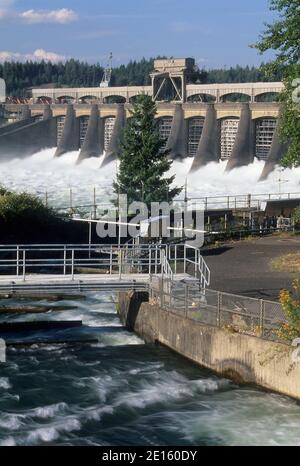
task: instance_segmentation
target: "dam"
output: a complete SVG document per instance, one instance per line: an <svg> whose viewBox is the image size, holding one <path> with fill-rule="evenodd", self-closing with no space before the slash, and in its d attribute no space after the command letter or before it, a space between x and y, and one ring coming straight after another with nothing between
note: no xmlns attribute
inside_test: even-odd
<svg viewBox="0 0 300 466"><path fill-rule="evenodd" d="M288 147L280 141L278 133L278 123L280 115L280 106L277 101L279 93L283 90L283 84L270 82L225 84L201 84L194 82L195 62L192 58L169 60L156 60L151 75L152 86L103 87L91 88L66 88L32 89L32 100L25 104L4 102L0 106L0 160L9 159L13 157L23 158L47 148L56 148L56 158L70 151L80 151L77 164L85 159L105 155L100 166L106 165L118 158L124 129L131 115L132 105L136 97L141 94L151 95L157 106L157 121L160 134L166 141L165 147L173 160L192 158L191 172L195 172L210 162L226 161L226 171L251 164L256 160L264 161L265 165L260 178L265 180L279 163Z"/></svg>

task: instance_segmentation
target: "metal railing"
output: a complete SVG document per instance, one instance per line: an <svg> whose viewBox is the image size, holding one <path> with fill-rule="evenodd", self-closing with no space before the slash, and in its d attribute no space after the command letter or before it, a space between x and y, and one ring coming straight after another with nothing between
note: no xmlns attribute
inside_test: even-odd
<svg viewBox="0 0 300 466"><path fill-rule="evenodd" d="M150 284L150 296L153 302L157 301L161 307L169 311L189 319L209 325L226 329L231 332L236 332L267 339L281 341L277 331L287 322L280 303L220 292L209 289L202 289L198 283L186 281L184 283L176 282L170 283L169 286L161 281L160 277L152 277Z"/></svg>
<svg viewBox="0 0 300 466"><path fill-rule="evenodd" d="M117 245L100 245L22 245L0 246L0 275L11 275L25 279L28 274L46 274L70 276L72 280L78 275L83 274L108 274L112 275L118 273L119 275L133 273L161 273L161 256L163 248L159 245L144 246L124 245L120 247Z"/></svg>
<svg viewBox="0 0 300 466"><path fill-rule="evenodd" d="M179 198L174 200L174 204L181 208L187 202L188 208L207 210L227 209L231 210L248 209L261 210L267 201L283 200L300 199L300 192L290 192L286 193L278 192L272 193L251 193L239 195L228 195L208 196L194 197L188 196L188 200ZM92 214L93 218L97 218L98 212L103 212L103 209L111 209L114 205L109 201L110 195L107 196L108 202L103 202L103 188L99 189L95 187L87 189L84 194L83 188L79 191L71 187L60 192L60 198L58 198L56 191L51 191L47 190L34 193L44 201L45 205L50 206L62 212L71 213L77 212ZM110 194L111 186L105 187Z"/></svg>
<svg viewBox="0 0 300 466"><path fill-rule="evenodd" d="M73 280L81 274L104 274L108 275L119 274L119 279L124 275L135 274L160 275L172 281L175 274L180 273L190 274L195 278L199 279L202 287L209 286L210 272L198 249L184 244L175 244L167 245L158 243L137 245L131 242L120 246L113 244L84 244L78 245L50 244L42 245L38 244L28 245L0 245L0 276L19 277L25 281L28 274L48 274L60 276L68 276Z"/></svg>

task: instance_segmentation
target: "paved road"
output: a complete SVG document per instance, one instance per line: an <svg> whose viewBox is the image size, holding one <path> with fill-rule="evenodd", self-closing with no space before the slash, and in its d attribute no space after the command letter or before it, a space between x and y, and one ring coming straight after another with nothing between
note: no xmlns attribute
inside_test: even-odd
<svg viewBox="0 0 300 466"><path fill-rule="evenodd" d="M266 237L245 241L230 244L221 248L202 252L211 270L212 276L211 288L222 291L266 299L278 300L279 291L283 288L290 288L292 280L299 277L295 274L272 271L270 263L273 259L282 255L300 252L300 237Z"/></svg>

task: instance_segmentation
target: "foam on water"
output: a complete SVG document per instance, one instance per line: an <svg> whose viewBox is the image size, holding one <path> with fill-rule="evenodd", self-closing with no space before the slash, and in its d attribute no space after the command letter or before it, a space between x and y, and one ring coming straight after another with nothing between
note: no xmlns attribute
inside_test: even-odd
<svg viewBox="0 0 300 466"><path fill-rule="evenodd" d="M11 388L11 386L9 382L9 379L6 377L1 377L0 380L0 389L9 390L7 389Z"/></svg>
<svg viewBox="0 0 300 466"><path fill-rule="evenodd" d="M93 198L93 190L96 186L98 202L110 202L112 190L111 185L116 173L116 162L100 168L103 157L86 159L80 165L76 165L78 152L69 153L58 158L54 158L55 149L47 149L25 159L14 159L4 162L0 162L0 183L11 189L28 191L38 193L42 196L47 190L49 202L59 206L68 205L69 197L68 189L73 187L73 204L91 203ZM175 183L180 186L184 186L186 177L188 177L188 193L190 197L201 197L221 195L230 195L254 193L262 193L295 192L299 192L300 169L286 170L282 174L278 169L270 175L266 181L258 182L265 162L256 160L253 164L236 169L230 172L225 172L226 162L217 163L211 163L204 167L194 174L188 174L193 160L188 158L182 162L175 161L171 169L171 173L176 175ZM280 177L282 182L278 183Z"/></svg>
<svg viewBox="0 0 300 466"><path fill-rule="evenodd" d="M55 444L88 445L262 445L299 444L300 405L287 398L237 386L195 366L165 348L145 344L136 336L121 328L110 293L89 293L84 301L63 301L67 305L75 305L79 308L58 313L63 320L84 318L85 325L83 329L71 329L75 338L86 335L98 338L99 344L84 346L69 346L64 344L43 346L33 345L29 348L8 348L7 363L1 365L0 392L0 445L40 445ZM52 341L70 334L54 329L45 336ZM23 321L37 317L29 314L22 316ZM58 318L56 313L47 314L47 318Z"/></svg>

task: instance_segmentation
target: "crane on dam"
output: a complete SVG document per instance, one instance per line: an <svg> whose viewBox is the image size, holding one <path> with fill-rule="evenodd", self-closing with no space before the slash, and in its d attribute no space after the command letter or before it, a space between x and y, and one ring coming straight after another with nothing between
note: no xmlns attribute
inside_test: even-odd
<svg viewBox="0 0 300 466"><path fill-rule="evenodd" d="M105 68L101 83L100 84L100 88L106 88L110 86L111 79L112 73L112 65L113 55L114 54L110 53L108 62L106 68Z"/></svg>

